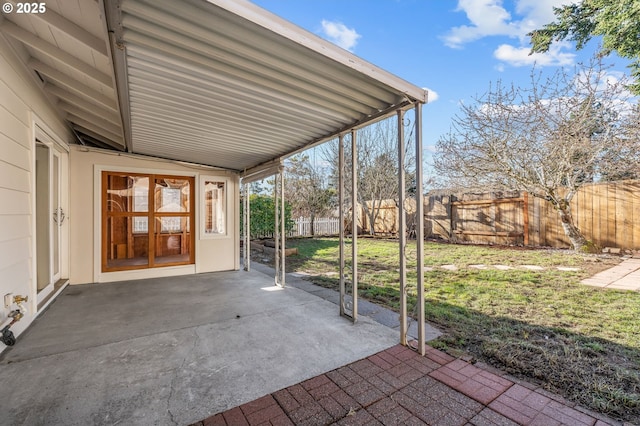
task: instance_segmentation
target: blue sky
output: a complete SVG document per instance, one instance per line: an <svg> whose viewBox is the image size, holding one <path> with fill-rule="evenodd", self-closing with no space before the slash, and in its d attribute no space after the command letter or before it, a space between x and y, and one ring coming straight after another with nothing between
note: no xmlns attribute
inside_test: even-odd
<svg viewBox="0 0 640 426"><path fill-rule="evenodd" d="M425 151L431 151L440 136L448 131L451 119L459 110L459 102L468 102L487 91L490 83L499 80L506 84L528 86L533 63L542 72L553 72L559 67L571 67L577 62L587 62L598 46L598 39L593 40L584 50L576 51L571 43L565 42L554 45L549 53L529 56L530 47L527 33L554 19L552 8L571 0L252 0L258 5L321 37L333 42L374 64L430 91L432 100L424 109L424 133ZM609 71L628 73L626 66L629 62L614 55L605 60L614 67Z"/></svg>

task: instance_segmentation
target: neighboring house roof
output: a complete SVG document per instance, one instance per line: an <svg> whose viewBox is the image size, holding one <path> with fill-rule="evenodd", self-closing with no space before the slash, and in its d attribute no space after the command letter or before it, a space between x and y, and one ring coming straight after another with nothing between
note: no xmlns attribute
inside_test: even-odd
<svg viewBox="0 0 640 426"><path fill-rule="evenodd" d="M78 0L81 9L65 9L54 2L47 3L46 15L10 15L0 25L0 31L19 44L28 66L37 71L44 82L43 88L56 102L73 128L87 141L135 153L215 166L240 171L279 165L282 157L419 102L426 102L425 91L290 23L248 2L241 0L104 0L104 12L94 0ZM111 40L107 43L107 29Z"/></svg>

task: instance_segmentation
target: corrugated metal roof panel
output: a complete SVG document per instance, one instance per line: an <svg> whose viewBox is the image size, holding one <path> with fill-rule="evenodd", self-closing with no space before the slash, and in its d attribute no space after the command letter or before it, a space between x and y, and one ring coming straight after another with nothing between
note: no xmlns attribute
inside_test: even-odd
<svg viewBox="0 0 640 426"><path fill-rule="evenodd" d="M339 48L247 2L189 0L177 2L170 0L121 0L119 9L122 13L116 33L126 50L129 107L131 114L132 152L243 170L282 156L403 104L424 100L424 91L399 79Z"/></svg>

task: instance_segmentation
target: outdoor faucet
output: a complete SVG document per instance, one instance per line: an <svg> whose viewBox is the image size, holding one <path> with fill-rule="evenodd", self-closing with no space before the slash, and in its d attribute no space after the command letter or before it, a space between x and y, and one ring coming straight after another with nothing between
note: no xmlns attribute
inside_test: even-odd
<svg viewBox="0 0 640 426"><path fill-rule="evenodd" d="M16 295L15 297L14 295L13 302L18 305L19 305L24 302L27 302L28 300L28 296L26 296Z"/></svg>
<svg viewBox="0 0 640 426"><path fill-rule="evenodd" d="M28 296L17 295L13 297L13 303L17 305L19 309L16 309L10 312L6 320L0 324L0 342L1 342L8 346L12 346L16 343L16 339L14 334L9 328L25 316L26 310L21 304L28 301Z"/></svg>

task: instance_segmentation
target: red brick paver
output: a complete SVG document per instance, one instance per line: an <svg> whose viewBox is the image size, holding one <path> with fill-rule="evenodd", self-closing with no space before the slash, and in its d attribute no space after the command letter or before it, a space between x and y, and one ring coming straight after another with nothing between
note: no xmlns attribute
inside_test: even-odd
<svg viewBox="0 0 640 426"><path fill-rule="evenodd" d="M571 406L558 396L526 384L519 384L500 376L496 370L490 371L429 347L424 358L409 348L398 345L366 358L205 419L193 426L240 425L424 425L494 426L533 425L553 426L558 425L592 426L621 425L599 414L590 415L588 410Z"/></svg>

